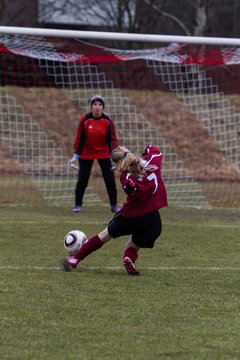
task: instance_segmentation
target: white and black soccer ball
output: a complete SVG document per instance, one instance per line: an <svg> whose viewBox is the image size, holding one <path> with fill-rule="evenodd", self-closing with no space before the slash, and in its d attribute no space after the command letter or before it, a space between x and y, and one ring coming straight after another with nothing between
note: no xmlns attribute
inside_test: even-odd
<svg viewBox="0 0 240 360"><path fill-rule="evenodd" d="M64 240L64 247L67 252L71 255L75 255L80 249L87 241L87 237L85 233L79 230L72 230L65 235Z"/></svg>

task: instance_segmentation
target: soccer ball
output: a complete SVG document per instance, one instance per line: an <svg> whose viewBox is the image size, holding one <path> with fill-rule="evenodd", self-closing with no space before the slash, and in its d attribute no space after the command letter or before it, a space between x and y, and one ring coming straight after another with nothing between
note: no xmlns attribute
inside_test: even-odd
<svg viewBox="0 0 240 360"><path fill-rule="evenodd" d="M64 240L64 247L67 252L71 255L75 255L80 249L87 241L87 237L85 233L79 230L72 230L65 235Z"/></svg>

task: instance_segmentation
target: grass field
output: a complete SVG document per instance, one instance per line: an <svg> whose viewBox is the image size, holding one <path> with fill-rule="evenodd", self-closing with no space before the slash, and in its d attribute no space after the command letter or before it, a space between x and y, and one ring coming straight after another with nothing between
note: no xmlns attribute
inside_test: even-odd
<svg viewBox="0 0 240 360"><path fill-rule="evenodd" d="M76 271L69 273L62 272L59 267L59 260L64 257L63 240L65 233L72 229L81 229L89 236L103 229L111 217L108 207L100 206L94 207L86 206L81 214L72 214L71 208L63 207L1 207L0 232L1 283L0 292L1 297L0 318L1 323L0 348L1 359L27 360L44 359L63 360L67 359L100 360L211 359L240 359L240 233L239 210L201 210L170 207L162 210L163 232L153 250L141 250L138 262L140 277L131 277L126 274L121 262L122 251L126 238L115 239L85 260Z"/></svg>

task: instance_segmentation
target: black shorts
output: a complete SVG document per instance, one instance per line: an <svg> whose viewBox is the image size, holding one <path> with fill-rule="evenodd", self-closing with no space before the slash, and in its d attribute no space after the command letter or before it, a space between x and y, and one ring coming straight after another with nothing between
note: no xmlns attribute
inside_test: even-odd
<svg viewBox="0 0 240 360"><path fill-rule="evenodd" d="M143 216L138 218L128 218L124 217L119 213L116 214L108 224L108 231L111 236L115 238L126 235L132 235L131 239L138 247L145 248L153 248L155 240L160 236L162 229L162 224L160 215L158 210L154 212Z"/></svg>

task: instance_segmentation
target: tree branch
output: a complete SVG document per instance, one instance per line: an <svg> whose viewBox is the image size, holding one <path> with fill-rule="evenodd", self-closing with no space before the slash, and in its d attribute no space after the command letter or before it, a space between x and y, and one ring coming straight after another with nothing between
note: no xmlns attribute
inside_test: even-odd
<svg viewBox="0 0 240 360"><path fill-rule="evenodd" d="M185 32L187 36L190 36L191 34L187 28L181 20L180 20L175 16L162 10L158 8L155 4L151 3L152 2L148 0L144 0L145 3L150 6L161 15L166 18L168 18L172 21L178 24L179 27Z"/></svg>

